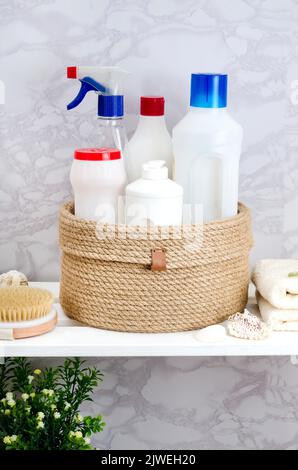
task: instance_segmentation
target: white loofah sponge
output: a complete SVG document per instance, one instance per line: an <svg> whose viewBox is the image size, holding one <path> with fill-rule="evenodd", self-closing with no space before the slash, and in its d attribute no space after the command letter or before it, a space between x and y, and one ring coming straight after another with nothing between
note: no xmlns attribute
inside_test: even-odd
<svg viewBox="0 0 298 470"><path fill-rule="evenodd" d="M21 272L15 270L11 270L11 271L4 273L0 276L0 288L13 287L24 286L28 286L28 281L26 276Z"/></svg>

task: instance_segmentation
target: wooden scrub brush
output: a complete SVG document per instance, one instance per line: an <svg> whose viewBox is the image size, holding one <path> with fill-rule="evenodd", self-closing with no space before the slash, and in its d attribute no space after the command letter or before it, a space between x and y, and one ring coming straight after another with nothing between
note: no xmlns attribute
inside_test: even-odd
<svg viewBox="0 0 298 470"><path fill-rule="evenodd" d="M52 310L53 301L54 299L52 294L46 290L35 288L23 287L9 287L0 289L0 328L5 338L9 339L4 333L10 331L13 339L39 335L51 330L56 325L56 312Z"/></svg>

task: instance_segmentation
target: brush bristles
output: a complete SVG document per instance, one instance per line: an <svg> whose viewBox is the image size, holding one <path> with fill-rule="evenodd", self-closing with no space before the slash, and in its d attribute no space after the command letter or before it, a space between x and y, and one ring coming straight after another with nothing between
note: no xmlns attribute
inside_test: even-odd
<svg viewBox="0 0 298 470"><path fill-rule="evenodd" d="M43 289L24 287L10 287L6 288L0 288L0 322L11 322L33 320L47 315L51 310L53 302L53 295L49 292Z"/></svg>

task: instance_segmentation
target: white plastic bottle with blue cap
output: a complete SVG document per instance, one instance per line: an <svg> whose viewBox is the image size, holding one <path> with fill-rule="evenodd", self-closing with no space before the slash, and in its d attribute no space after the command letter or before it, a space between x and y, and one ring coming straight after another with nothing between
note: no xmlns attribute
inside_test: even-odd
<svg viewBox="0 0 298 470"><path fill-rule="evenodd" d="M193 222L201 221L203 212L203 222L209 222L237 215L238 198L239 164L243 135L242 127L230 115L227 110L227 74L191 74L191 88L190 107L188 113L173 129L173 146L175 162L175 180L184 188L184 203L191 205Z"/></svg>

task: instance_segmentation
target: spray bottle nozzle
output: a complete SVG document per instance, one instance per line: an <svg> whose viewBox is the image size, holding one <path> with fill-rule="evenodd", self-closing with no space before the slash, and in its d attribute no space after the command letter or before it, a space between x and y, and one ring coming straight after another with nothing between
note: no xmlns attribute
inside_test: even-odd
<svg viewBox="0 0 298 470"><path fill-rule="evenodd" d="M80 78L81 86L81 87L78 94L74 99L72 102L67 105L67 109L69 110L74 108L80 104L84 98L86 94L90 91L92 91L104 93L107 89L95 80L90 77L85 77L81 79Z"/></svg>
<svg viewBox="0 0 298 470"><path fill-rule="evenodd" d="M67 67L67 78L74 79L78 79L81 83L81 87L79 92L72 102L67 105L68 110L72 109L80 104L89 91L93 91L98 94L113 95L113 96L122 95L120 92L122 79L129 73L118 67L87 66L79 67L73 66L71 67Z"/></svg>

